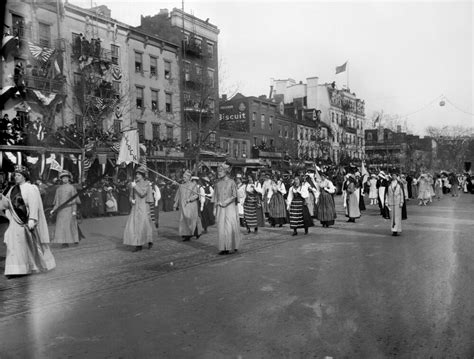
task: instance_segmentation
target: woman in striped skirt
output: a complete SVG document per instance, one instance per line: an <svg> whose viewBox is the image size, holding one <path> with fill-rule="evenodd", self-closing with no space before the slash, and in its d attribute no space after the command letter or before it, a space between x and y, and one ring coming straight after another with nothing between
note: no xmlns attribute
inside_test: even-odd
<svg viewBox="0 0 474 359"><path fill-rule="evenodd" d="M287 209L289 212L290 222L290 226L293 230L293 236L297 235L297 228L304 228L306 234L308 234L308 227L313 226L313 222L308 210L306 203L306 201L309 197L307 186L302 186L301 181L299 177L295 177L293 185L289 190L287 201Z"/></svg>
<svg viewBox="0 0 474 359"><path fill-rule="evenodd" d="M287 218L286 205L285 201L284 196L287 192L284 184L279 177L275 177L273 181L268 195L269 199L268 201L269 207L269 221L274 228L278 223L279 227L280 227L287 222Z"/></svg>
<svg viewBox="0 0 474 359"><path fill-rule="evenodd" d="M250 175L248 178L248 182L245 189L246 193L244 204L244 218L248 233L250 233L252 227L254 230L254 232L258 232L259 221L259 217L261 217L258 212L262 212L260 194L257 189L253 179Z"/></svg>

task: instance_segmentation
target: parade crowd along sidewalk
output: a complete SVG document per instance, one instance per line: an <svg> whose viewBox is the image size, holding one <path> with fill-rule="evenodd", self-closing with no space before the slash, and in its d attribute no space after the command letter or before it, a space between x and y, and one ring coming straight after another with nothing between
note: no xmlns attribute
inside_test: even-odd
<svg viewBox="0 0 474 359"><path fill-rule="evenodd" d="M187 169L183 174L180 183L173 181L166 183L160 180L148 181L149 173L147 167L139 167L132 182L121 181L113 182L111 178L106 178L76 196L77 188L70 183L74 176L68 171L62 171L59 176L60 186L32 185L28 168L16 165L14 174L15 184L7 188L2 196L2 207L11 223L5 234L5 242L8 247L5 274L10 276L27 274L54 268L54 259L49 250L49 233L44 231L45 214L55 214L60 223L56 225L52 242L66 245L79 243L80 237L76 217L81 217L121 214L129 214L123 238L124 244L134 247L133 251L139 251L147 243L149 250L153 245L154 227L158 228L160 211L179 210L179 234L185 242L206 233L209 226L217 225L219 254L226 254L238 251L241 239L241 227L245 228L249 234L258 232L258 228L266 225L282 227L289 225L293 236L299 235L298 229L303 229L306 235L317 219L324 228L333 225L337 217L334 198L337 188L324 168L315 167L295 174L262 171L251 173L232 173L230 166L223 164L218 167L216 179L213 173L197 176ZM448 195L456 197L460 191L474 193L474 188L470 175L466 173L462 176L451 173L421 173L417 177L400 174L394 169L389 175L382 171L370 174L362 167L344 175L341 186L342 200L348 223L353 223L360 218L366 207L364 195L368 195L370 201L367 205L379 207L381 216L389 221L391 235L396 236L402 234L402 221L407 219L406 201L415 198L420 206L425 206ZM14 244L9 238L19 231L24 234L21 241Z"/></svg>

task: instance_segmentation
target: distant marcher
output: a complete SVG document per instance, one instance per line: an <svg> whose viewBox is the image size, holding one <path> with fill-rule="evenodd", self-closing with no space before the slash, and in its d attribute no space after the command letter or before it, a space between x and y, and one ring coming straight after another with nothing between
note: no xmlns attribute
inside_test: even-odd
<svg viewBox="0 0 474 359"><path fill-rule="evenodd" d="M308 234L308 228L314 225L313 221L309 212L306 201L309 197L308 186L302 185L300 177L296 176L294 179L293 186L289 189L288 193L287 202L287 209L289 213L290 228L293 229L293 236L297 236L297 229L304 228L305 234Z"/></svg>
<svg viewBox="0 0 474 359"><path fill-rule="evenodd" d="M334 195L336 188L333 184L328 178L326 174L317 172L317 176L319 177L318 185L319 189L319 197L317 202L316 211L316 218L321 221L322 226L327 228L335 223L335 219L337 218L334 199Z"/></svg>
<svg viewBox="0 0 474 359"><path fill-rule="evenodd" d="M345 203L346 215L349 219L346 221L354 223L356 218L360 218L361 214L359 206L359 198L356 192L360 189L357 186L355 177L353 174L349 174L348 179L345 185L344 190L346 194L345 199Z"/></svg>
<svg viewBox="0 0 474 359"><path fill-rule="evenodd" d="M77 195L76 188L70 183L72 175L69 171L65 170L60 173L59 177L62 183L56 190L53 209L51 210L51 214L56 213L56 224L54 232L54 237L52 241L54 243L61 243L63 247L69 247L69 244L79 244L79 235L77 219L77 205L81 204L79 196L69 202L63 207L59 209L58 208L71 198Z"/></svg>

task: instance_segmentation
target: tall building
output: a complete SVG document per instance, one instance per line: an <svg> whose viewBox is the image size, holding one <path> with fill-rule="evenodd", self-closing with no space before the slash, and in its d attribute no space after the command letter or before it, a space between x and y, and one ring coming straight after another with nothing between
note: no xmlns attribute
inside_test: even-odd
<svg viewBox="0 0 474 359"><path fill-rule="evenodd" d="M222 98L220 102L220 114L219 137L221 150L226 153L229 161L236 166L282 166L292 157L296 155L297 147L294 139L296 135L296 123L284 115L283 107L263 96L257 97L243 95L239 93L230 99Z"/></svg>
<svg viewBox="0 0 474 359"><path fill-rule="evenodd" d="M181 44L180 59L180 72L176 74L175 80L180 81L181 90L182 116L182 134L184 146L188 149L190 154L195 154L196 150L215 149L217 145L216 131L218 124L219 79L218 72L218 41L219 29L207 20L205 21L175 8L170 13L166 10L161 10L159 14L141 18L141 24L139 28L145 32L155 34L160 33L165 39Z"/></svg>
<svg viewBox="0 0 474 359"><path fill-rule="evenodd" d="M305 117L301 114L316 111L319 124L314 125L317 135L313 136L314 140L309 140L311 146L318 148L318 156L329 157L335 163L348 162L348 160L363 159L364 155L364 139L365 103L354 94L345 89L338 90L334 84L319 84L319 77L309 77L304 84L301 80L298 84L294 79L271 80L271 97L283 102L288 111L294 111L295 116ZM302 112L298 116L298 111ZM316 145L320 141L320 146Z"/></svg>

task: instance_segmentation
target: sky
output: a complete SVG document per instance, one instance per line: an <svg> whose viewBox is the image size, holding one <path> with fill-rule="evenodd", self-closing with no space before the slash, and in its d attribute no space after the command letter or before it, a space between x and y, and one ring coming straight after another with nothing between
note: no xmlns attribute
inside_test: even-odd
<svg viewBox="0 0 474 359"><path fill-rule="evenodd" d="M305 82L308 77L318 76L321 83L336 81L338 88L349 83L350 90L366 102L366 117L371 120L376 112L382 112L387 116L398 117L401 124L406 124L410 132L423 135L427 126L457 125L467 127L474 127L474 19L474 7L472 1L324 1L308 0L304 1L260 0L233 1L185 0L184 10L215 25L220 29L219 45L221 93L238 91L248 96L269 95L271 78L280 79L290 78ZM84 7L107 5L112 11L112 18L134 26L140 25L140 15L154 15L162 9L182 8L182 1L137 0L132 2L119 0L68 0L72 3ZM335 75L335 67L347 62L348 72ZM446 105L439 106L442 99Z"/></svg>

